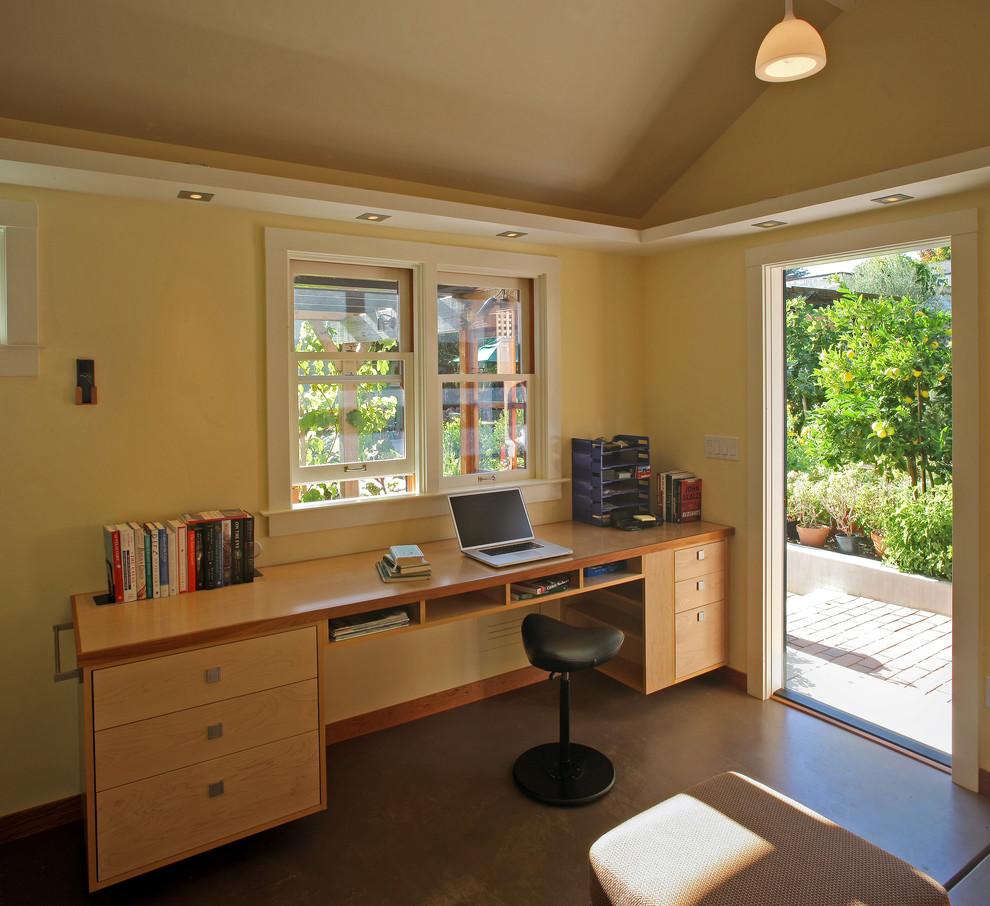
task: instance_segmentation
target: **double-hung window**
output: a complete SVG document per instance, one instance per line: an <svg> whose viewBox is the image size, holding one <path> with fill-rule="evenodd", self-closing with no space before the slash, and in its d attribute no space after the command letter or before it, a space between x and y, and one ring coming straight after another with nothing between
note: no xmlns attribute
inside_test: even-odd
<svg viewBox="0 0 990 906"><path fill-rule="evenodd" d="M368 238L272 229L266 231L268 336L269 530L277 534L436 515L446 512L445 493L500 483L521 484L531 500L559 496L560 462L559 260L531 255Z"/></svg>

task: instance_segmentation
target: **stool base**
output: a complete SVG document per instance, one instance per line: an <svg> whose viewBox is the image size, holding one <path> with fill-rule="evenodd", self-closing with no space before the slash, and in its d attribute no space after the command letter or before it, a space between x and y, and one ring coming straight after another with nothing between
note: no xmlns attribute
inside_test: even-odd
<svg viewBox="0 0 990 906"><path fill-rule="evenodd" d="M560 749L559 743L548 743L529 749L517 758L513 768L513 777L523 792L536 799L554 805L573 805L586 803L595 800L610 791L615 781L614 767L609 759L596 749L578 744L570 743L570 770L567 776L561 776L558 768Z"/></svg>

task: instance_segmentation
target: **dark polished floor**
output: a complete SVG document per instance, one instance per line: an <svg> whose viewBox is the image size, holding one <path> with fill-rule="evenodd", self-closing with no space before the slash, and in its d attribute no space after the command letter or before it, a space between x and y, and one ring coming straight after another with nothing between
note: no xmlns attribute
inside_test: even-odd
<svg viewBox="0 0 990 906"><path fill-rule="evenodd" d="M329 810L89 895L86 891L82 826L69 825L0 847L0 904L15 904L361 904L367 906L580 906L587 903L587 851L595 838L632 815L716 773L735 769L771 786L908 861L951 888L953 906L990 904L990 871L986 862L970 872L990 850L990 800L954 786L946 774L777 702L760 702L709 677L644 697L595 672L573 675L572 737L612 756L619 777L612 793L595 803L575 808L550 807L527 798L514 789L510 768L517 753L555 737L557 683L545 682L372 735L335 745L328 750Z"/></svg>

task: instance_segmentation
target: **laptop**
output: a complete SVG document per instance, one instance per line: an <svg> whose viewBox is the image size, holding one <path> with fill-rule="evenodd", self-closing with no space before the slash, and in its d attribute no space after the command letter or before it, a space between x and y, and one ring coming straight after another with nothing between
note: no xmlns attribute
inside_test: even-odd
<svg viewBox="0 0 990 906"><path fill-rule="evenodd" d="M505 567L572 554L571 549L535 538L523 497L519 487L509 487L449 495L448 500L460 549L466 555L494 567Z"/></svg>

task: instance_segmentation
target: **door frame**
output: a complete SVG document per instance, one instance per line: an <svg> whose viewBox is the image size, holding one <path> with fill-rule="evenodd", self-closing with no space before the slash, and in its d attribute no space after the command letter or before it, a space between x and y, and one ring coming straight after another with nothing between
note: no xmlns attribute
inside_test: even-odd
<svg viewBox="0 0 990 906"><path fill-rule="evenodd" d="M951 243L953 275L953 626L952 777L955 783L975 791L979 785L980 666L979 662L980 530L979 350L977 210L967 210L806 238L751 249L746 252L748 369L747 422L747 457L752 465L748 470L746 528L747 600L760 604L749 608L747 618L747 680L749 694L766 699L784 684L784 470L785 464L783 267L830 256L853 257Z"/></svg>

